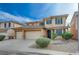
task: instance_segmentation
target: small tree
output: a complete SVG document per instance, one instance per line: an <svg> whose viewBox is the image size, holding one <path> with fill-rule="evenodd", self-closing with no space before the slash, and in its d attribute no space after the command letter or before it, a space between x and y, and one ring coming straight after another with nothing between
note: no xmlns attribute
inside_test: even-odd
<svg viewBox="0 0 79 59"><path fill-rule="evenodd" d="M72 38L73 34L70 32L64 32L62 35L62 37L66 40L68 40Z"/></svg>
<svg viewBox="0 0 79 59"><path fill-rule="evenodd" d="M44 48L48 46L50 42L50 39L42 37L43 38L38 38L36 41L37 46L41 48Z"/></svg>

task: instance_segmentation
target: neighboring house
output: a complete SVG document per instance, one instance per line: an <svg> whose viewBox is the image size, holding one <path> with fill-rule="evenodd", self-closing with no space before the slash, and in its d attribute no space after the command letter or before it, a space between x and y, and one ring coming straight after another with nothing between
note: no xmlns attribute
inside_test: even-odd
<svg viewBox="0 0 79 59"><path fill-rule="evenodd" d="M13 34L14 33L14 35L13 36L11 35L12 37L11 38L14 37L15 39L36 39L40 37L48 37L48 38L51 38L51 34L53 32L57 33L57 35L59 35L60 36L64 32L66 31L67 28L65 24L66 24L66 20L68 15L66 14L66 15L57 15L57 16L52 16L47 18L44 18L42 21L36 21L36 22L27 22L27 23L25 23L26 25L23 25L24 24L16 23L16 22L1 22L1 28L3 28L3 29L8 29L7 32L9 34L8 36L10 36L10 34ZM7 25L5 23L8 23ZM12 27L10 28L10 27ZM11 33L11 32L13 32ZM4 24L4 25L3 24ZM1 32L2 32L2 31Z"/></svg>
<svg viewBox="0 0 79 59"><path fill-rule="evenodd" d="M71 29L70 29L73 34L73 38L71 39L77 40L78 37L77 32L77 28L78 30L77 26L78 14L78 12L75 12L71 21L70 26L71 24Z"/></svg>
<svg viewBox="0 0 79 59"><path fill-rule="evenodd" d="M0 22L0 28L13 28L18 27L22 27L22 24L18 22L14 21L3 21L5 22Z"/></svg>
<svg viewBox="0 0 79 59"><path fill-rule="evenodd" d="M15 21L3 21L1 22L0 23L0 35L5 35L7 38L6 39L10 38L8 39L14 39L15 37L14 33L15 34L14 28L20 27L24 26L20 23Z"/></svg>

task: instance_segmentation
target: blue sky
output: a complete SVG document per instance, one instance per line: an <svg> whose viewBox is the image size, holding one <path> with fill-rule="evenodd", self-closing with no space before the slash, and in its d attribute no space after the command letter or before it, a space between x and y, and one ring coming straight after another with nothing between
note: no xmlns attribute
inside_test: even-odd
<svg viewBox="0 0 79 59"><path fill-rule="evenodd" d="M0 2L0 14L2 15L3 14L7 14L4 16L9 17L16 18L16 20L24 22L25 21L30 21L41 20L43 18L55 15L68 14L73 13L73 12L78 10L78 5L76 4L69 3L71 4L65 3L56 3L58 4L54 3L50 4L51 3L20 3L16 4L18 3L14 4L11 3L7 4L8 3L1 4Z"/></svg>

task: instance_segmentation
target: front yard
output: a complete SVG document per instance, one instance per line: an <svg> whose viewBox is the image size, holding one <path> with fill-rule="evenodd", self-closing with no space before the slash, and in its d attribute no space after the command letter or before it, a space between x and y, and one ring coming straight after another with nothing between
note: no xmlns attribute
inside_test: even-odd
<svg viewBox="0 0 79 59"><path fill-rule="evenodd" d="M74 40L72 40L73 34L70 32L64 32L61 36L57 36L57 34L56 33L52 33L52 38L50 39L45 37L39 38L37 39L35 43L30 46L30 48L41 49L41 50L45 50L58 51L72 53L76 53L78 48L78 41Z"/></svg>
<svg viewBox="0 0 79 59"><path fill-rule="evenodd" d="M1 55L3 52L3 54L7 52L5 51L9 51L6 53L10 54L8 52L12 51L11 52L11 54L19 54L17 53L24 54L31 54L29 53L34 54L58 54L56 53L62 54L61 52L65 52L63 54L66 53L64 54L68 53L66 54L75 53L77 52L78 45L78 41L70 39L72 37L70 36L69 35L71 33L68 33L68 35L69 36L63 36L63 37L59 36L55 37L57 36L53 36L53 39L49 39L45 37L39 38L37 39L39 40L29 39L31 40L27 39L26 40L20 39L22 40L18 39L10 40L6 40L2 41L1 39L0 44L0 49L1 53L0 51ZM61 39L64 37L65 39ZM40 46L40 47L37 46L41 45ZM66 34L63 35L67 35L67 34Z"/></svg>
<svg viewBox="0 0 79 59"><path fill-rule="evenodd" d="M35 43L30 46L30 48L41 49L45 50L58 51L71 53L76 53L77 51L78 46L78 42L74 40L67 40L69 41L61 40L60 38L56 40L51 40L50 45L49 43L48 47L44 48L38 48L36 44Z"/></svg>

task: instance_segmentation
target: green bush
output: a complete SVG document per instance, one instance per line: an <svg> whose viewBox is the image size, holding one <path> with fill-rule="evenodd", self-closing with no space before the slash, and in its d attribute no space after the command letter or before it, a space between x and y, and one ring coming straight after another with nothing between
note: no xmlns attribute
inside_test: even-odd
<svg viewBox="0 0 79 59"><path fill-rule="evenodd" d="M53 32L52 35L52 39L55 39L57 36L57 34Z"/></svg>
<svg viewBox="0 0 79 59"><path fill-rule="evenodd" d="M50 42L50 39L46 38L41 37L43 38L39 38L36 40L36 44L41 48L44 48L48 46Z"/></svg>
<svg viewBox="0 0 79 59"><path fill-rule="evenodd" d="M5 36L6 35L0 35L0 41L4 40Z"/></svg>
<svg viewBox="0 0 79 59"><path fill-rule="evenodd" d="M71 32L66 32L62 34L62 37L66 40L67 40L71 39L73 35L72 34Z"/></svg>

